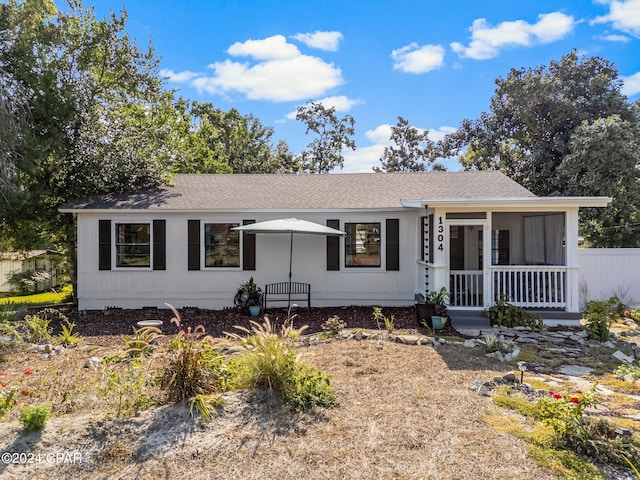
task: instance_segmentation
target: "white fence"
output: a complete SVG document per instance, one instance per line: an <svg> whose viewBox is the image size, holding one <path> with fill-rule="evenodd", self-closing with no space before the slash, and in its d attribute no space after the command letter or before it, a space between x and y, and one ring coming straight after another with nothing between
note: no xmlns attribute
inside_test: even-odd
<svg viewBox="0 0 640 480"><path fill-rule="evenodd" d="M604 300L616 294L624 303L634 307L640 304L640 249L632 248L624 249L607 248L609 249L578 249L580 307L589 300Z"/></svg>
<svg viewBox="0 0 640 480"><path fill-rule="evenodd" d="M566 285L567 268L559 266L548 267L544 266L520 266L500 267L491 267L492 275L493 296L496 297L499 293L505 294L510 298L514 305L531 308L567 308Z"/></svg>

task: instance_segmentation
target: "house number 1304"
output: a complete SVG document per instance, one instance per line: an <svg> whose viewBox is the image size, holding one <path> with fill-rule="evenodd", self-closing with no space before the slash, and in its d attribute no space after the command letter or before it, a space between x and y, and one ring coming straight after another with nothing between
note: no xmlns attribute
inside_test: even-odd
<svg viewBox="0 0 640 480"><path fill-rule="evenodd" d="M438 217L438 233L437 237L438 247L437 247L439 251L443 251L444 249L443 245L444 239L444 228L443 221L442 217Z"/></svg>

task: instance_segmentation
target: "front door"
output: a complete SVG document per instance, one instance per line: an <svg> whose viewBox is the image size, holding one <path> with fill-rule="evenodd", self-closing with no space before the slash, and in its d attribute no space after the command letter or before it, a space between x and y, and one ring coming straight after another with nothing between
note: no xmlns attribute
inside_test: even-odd
<svg viewBox="0 0 640 480"><path fill-rule="evenodd" d="M484 252L483 225L455 224L449 224L449 281L450 307L483 307L483 256Z"/></svg>

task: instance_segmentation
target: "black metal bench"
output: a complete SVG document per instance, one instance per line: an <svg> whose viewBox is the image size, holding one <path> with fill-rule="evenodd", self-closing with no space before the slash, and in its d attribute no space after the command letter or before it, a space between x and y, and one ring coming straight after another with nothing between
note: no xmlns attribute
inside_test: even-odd
<svg viewBox="0 0 640 480"><path fill-rule="evenodd" d="M307 302L307 306L310 310L311 285L307 283L295 282L280 282L265 285L263 292L263 307L266 312L268 302L289 302L294 300Z"/></svg>

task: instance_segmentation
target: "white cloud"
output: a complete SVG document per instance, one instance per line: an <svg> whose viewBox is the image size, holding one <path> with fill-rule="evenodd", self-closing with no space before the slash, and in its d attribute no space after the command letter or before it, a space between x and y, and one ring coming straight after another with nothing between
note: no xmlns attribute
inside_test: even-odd
<svg viewBox="0 0 640 480"><path fill-rule="evenodd" d="M428 131L428 137L433 141L439 141L443 139L447 135L455 132L458 129L453 127L447 126L442 126L437 129L432 129Z"/></svg>
<svg viewBox="0 0 640 480"><path fill-rule="evenodd" d="M615 42L628 43L632 39L624 35L610 34L607 35L602 35L596 36L596 38L605 41Z"/></svg>
<svg viewBox="0 0 640 480"><path fill-rule="evenodd" d="M384 145L377 144L364 147L360 147L353 151L351 150L342 153L345 159L343 169L339 170L335 170L335 173L373 173L373 167L381 165L379 160L384 152Z"/></svg>
<svg viewBox="0 0 640 480"><path fill-rule="evenodd" d="M629 97L640 93L640 71L630 76L620 76L624 83L621 92L625 95Z"/></svg>
<svg viewBox="0 0 640 480"><path fill-rule="evenodd" d="M352 99L348 97L343 95L344 96L336 96L328 97L318 100L314 100L314 103L318 103L322 104L326 108L335 108L335 112L346 112L350 111L353 106L359 104L364 103L360 100L356 99ZM286 114L285 118L295 120L297 114L297 110Z"/></svg>
<svg viewBox="0 0 640 480"><path fill-rule="evenodd" d="M332 31L317 31L312 33L299 33L290 37L301 42L310 47L328 51L337 51L339 43L343 38L342 32Z"/></svg>
<svg viewBox="0 0 640 480"><path fill-rule="evenodd" d="M227 50L228 54L234 56L248 56L258 60L263 60L284 59L293 58L300 55L300 52L296 46L287 42L285 37L281 35L276 35L265 39L255 40L248 40L244 42L237 42L231 45Z"/></svg>
<svg viewBox="0 0 640 480"><path fill-rule="evenodd" d="M396 50L392 51L391 56L394 61L394 70L400 70L406 73L411 73L416 74L425 73L441 67L444 60L445 49L439 45L428 45L420 46L415 42Z"/></svg>
<svg viewBox="0 0 640 480"><path fill-rule="evenodd" d="M467 47L458 42L451 43L451 48L462 57L466 57L478 60L493 58L497 56L502 48L513 46L529 46L539 43L549 43L562 39L572 31L575 23L573 17L557 12L539 15L537 23L531 24L521 20L503 22L494 27L489 24L484 18L476 19L470 28L471 34L471 41Z"/></svg>
<svg viewBox="0 0 640 480"><path fill-rule="evenodd" d="M640 0L600 0L598 3L604 4L609 6L609 14L597 17L590 23L611 23L613 27L617 29L640 38Z"/></svg>
<svg viewBox="0 0 640 480"><path fill-rule="evenodd" d="M187 82L196 77L200 74L186 70L182 72L176 73L169 69L161 69L159 73L163 77L170 81L180 83Z"/></svg>
<svg viewBox="0 0 640 480"><path fill-rule="evenodd" d="M339 68L319 57L301 54L296 46L287 42L284 36L277 35L268 38L235 43L228 48L227 53L232 56L250 57L248 61L240 62L229 59L211 64L209 68L213 70L213 75L195 74L188 71L175 73L171 72L174 81L188 82L193 88L213 94L225 95L231 92L237 92L253 100L264 100L278 102L303 100L320 96L343 83L342 72Z"/></svg>
<svg viewBox="0 0 640 480"><path fill-rule="evenodd" d="M378 144L380 144L384 146L389 145L392 143L390 139L392 131L391 129L391 125L387 124L382 124L372 130L368 130L365 134L366 138L372 142Z"/></svg>

